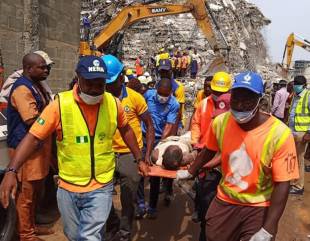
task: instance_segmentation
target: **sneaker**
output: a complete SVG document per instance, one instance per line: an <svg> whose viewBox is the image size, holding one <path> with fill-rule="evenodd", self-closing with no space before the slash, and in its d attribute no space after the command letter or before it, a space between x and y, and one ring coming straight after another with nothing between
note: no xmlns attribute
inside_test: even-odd
<svg viewBox="0 0 310 241"><path fill-rule="evenodd" d="M296 195L303 195L304 191L304 188L300 189L293 186L291 186L289 193L289 194Z"/></svg>
<svg viewBox="0 0 310 241"><path fill-rule="evenodd" d="M165 194L164 201L164 205L168 207L170 206L171 202L173 199L173 195L167 194Z"/></svg>
<svg viewBox="0 0 310 241"><path fill-rule="evenodd" d="M147 211L147 216L145 216L149 219L156 219L157 217L157 210L152 208L149 208Z"/></svg>
<svg viewBox="0 0 310 241"><path fill-rule="evenodd" d="M136 219L140 219L144 218L144 217L146 213L146 209L144 205L143 206L141 205L142 206L139 205L136 209L135 217Z"/></svg>
<svg viewBox="0 0 310 241"><path fill-rule="evenodd" d="M198 212L196 211L194 211L191 217L191 220L195 223L199 223L200 221L198 216Z"/></svg>

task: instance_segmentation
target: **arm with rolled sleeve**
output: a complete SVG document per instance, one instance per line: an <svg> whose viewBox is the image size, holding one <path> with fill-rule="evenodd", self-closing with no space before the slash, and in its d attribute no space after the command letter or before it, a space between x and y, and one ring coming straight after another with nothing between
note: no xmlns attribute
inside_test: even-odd
<svg viewBox="0 0 310 241"><path fill-rule="evenodd" d="M278 90L275 95L275 96L272 108L271 110L272 114L276 114L275 113L277 110L281 102L281 96Z"/></svg>

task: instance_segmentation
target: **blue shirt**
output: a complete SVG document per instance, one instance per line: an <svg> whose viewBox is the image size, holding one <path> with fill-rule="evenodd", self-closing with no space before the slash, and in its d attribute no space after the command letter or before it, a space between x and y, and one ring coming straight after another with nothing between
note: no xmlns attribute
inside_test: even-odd
<svg viewBox="0 0 310 241"><path fill-rule="evenodd" d="M155 139L160 139L163 133L166 124L175 124L176 122L179 111L180 106L175 97L173 96L170 97L167 103L161 104L157 99L157 91L154 89L149 89L144 95L144 97L146 101L148 106L148 110L151 115L155 131ZM142 123L142 131L144 135L146 132L146 127L144 123Z"/></svg>
<svg viewBox="0 0 310 241"><path fill-rule="evenodd" d="M297 104L302 97L306 94L307 89L305 89L299 94L294 96L291 107L289 115L289 124L288 124L290 128L293 132L296 132L295 127L295 115ZM309 98L309 103L308 108L310 111L310 95ZM310 130L310 126L308 129Z"/></svg>

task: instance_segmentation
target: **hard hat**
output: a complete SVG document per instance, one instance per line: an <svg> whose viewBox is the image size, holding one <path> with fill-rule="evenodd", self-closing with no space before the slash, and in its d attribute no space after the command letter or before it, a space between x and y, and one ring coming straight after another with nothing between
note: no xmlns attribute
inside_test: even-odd
<svg viewBox="0 0 310 241"><path fill-rule="evenodd" d="M160 48L160 52L162 52L166 50L164 48Z"/></svg>
<svg viewBox="0 0 310 241"><path fill-rule="evenodd" d="M149 77L150 76L149 72L145 72L144 75L145 77Z"/></svg>
<svg viewBox="0 0 310 241"><path fill-rule="evenodd" d="M126 72L127 77L129 75L133 75L133 70L131 69L127 69Z"/></svg>
<svg viewBox="0 0 310 241"><path fill-rule="evenodd" d="M232 80L230 75L228 73L224 72L219 72L215 73L211 81L211 88L213 91L222 92L228 92L231 87Z"/></svg>
<svg viewBox="0 0 310 241"><path fill-rule="evenodd" d="M117 80L117 79L122 72L124 68L124 66L119 60L119 59L112 55L105 55L101 57L105 64L107 68L107 77L106 82L107 84L112 83Z"/></svg>
<svg viewBox="0 0 310 241"><path fill-rule="evenodd" d="M128 83L129 81L128 77L125 75L124 78L124 83Z"/></svg>
<svg viewBox="0 0 310 241"><path fill-rule="evenodd" d="M147 78L148 77L141 75L143 76L139 76L138 79L139 80L141 84L147 84L148 83Z"/></svg>
<svg viewBox="0 0 310 241"><path fill-rule="evenodd" d="M40 55L45 61L47 65L49 65L54 64L54 63L46 52L39 50L37 51L36 51L33 53Z"/></svg>

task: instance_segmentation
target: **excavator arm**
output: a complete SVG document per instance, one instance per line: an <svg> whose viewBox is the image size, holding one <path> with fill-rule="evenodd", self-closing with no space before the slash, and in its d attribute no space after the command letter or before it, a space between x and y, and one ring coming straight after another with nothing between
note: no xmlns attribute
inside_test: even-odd
<svg viewBox="0 0 310 241"><path fill-rule="evenodd" d="M219 50L218 42L215 37L209 17L207 11L206 4L205 0L189 0L184 4L156 4L144 5L140 4L126 7L120 11L102 31L94 38L93 43L95 48L100 50L105 48L113 37L120 31L139 21L143 19L171 15L175 15L185 13L190 13L193 15L202 31L205 35L212 49L215 51ZM87 43L81 41L80 51L80 55L87 55L91 52L89 47ZM225 49L229 50L229 47L222 33L221 33L223 38L226 45Z"/></svg>
<svg viewBox="0 0 310 241"><path fill-rule="evenodd" d="M295 45L300 47L310 52L310 41L307 40L303 38L299 37L293 33L291 33L288 38L286 43L282 61L282 67L285 72L289 72L288 71L291 65L293 53L294 51ZM285 61L285 57L286 59L286 64Z"/></svg>

